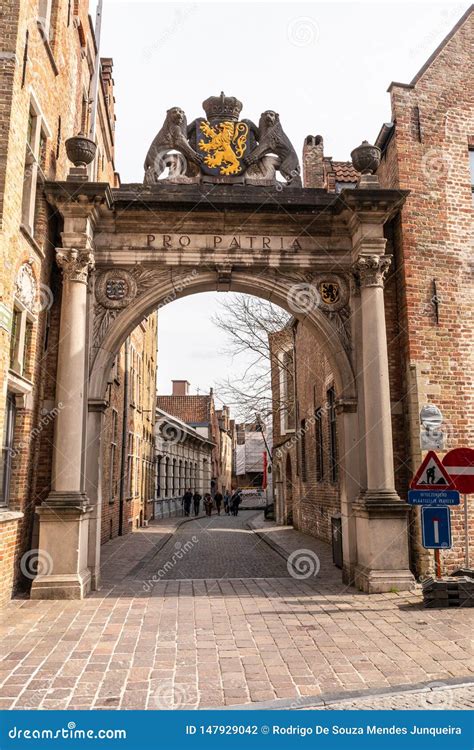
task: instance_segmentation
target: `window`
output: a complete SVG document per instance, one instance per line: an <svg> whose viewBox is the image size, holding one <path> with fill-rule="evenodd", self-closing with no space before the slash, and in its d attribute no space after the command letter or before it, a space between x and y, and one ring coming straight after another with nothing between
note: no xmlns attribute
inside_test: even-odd
<svg viewBox="0 0 474 750"><path fill-rule="evenodd" d="M45 167L46 155L46 148L47 138L44 129L44 124L37 108L32 103L30 110L27 134L24 173L23 195L22 200L22 223L31 236L34 234L34 221L36 201L36 191L39 171L42 175Z"/></svg>
<svg viewBox="0 0 474 750"><path fill-rule="evenodd" d="M10 344L10 362L9 367L15 374L23 377L32 376L29 372L33 333L33 315L16 299L13 312L11 337Z"/></svg>
<svg viewBox="0 0 474 750"><path fill-rule="evenodd" d="M135 438L135 472L133 488L133 496L136 497L140 494L140 461L141 449L140 445L142 440L137 436Z"/></svg>
<svg viewBox="0 0 474 750"><path fill-rule="evenodd" d="M329 464L330 478L332 482L336 481L338 476L337 457L337 444L336 421L335 394L334 388L330 388L327 392L328 413L329 435Z"/></svg>
<svg viewBox="0 0 474 750"><path fill-rule="evenodd" d="M307 481L307 471L306 448L306 420L302 419L300 425L300 455L301 477L302 481L305 482Z"/></svg>
<svg viewBox="0 0 474 750"><path fill-rule="evenodd" d="M51 38L51 26L52 4L52 0L39 0L38 9L38 22L41 27L41 31L43 35L45 40L49 42Z"/></svg>
<svg viewBox="0 0 474 750"><path fill-rule="evenodd" d="M1 484L0 507L4 507L8 506L10 496L11 466L13 454L15 421L16 413L15 397L8 393L5 412L5 420L2 447L1 478Z"/></svg>
<svg viewBox="0 0 474 750"><path fill-rule="evenodd" d="M127 497L131 499L133 491L134 473L134 462L133 458L134 436L130 431L128 434L127 459Z"/></svg>
<svg viewBox="0 0 474 750"><path fill-rule="evenodd" d="M164 478L164 493L165 497L168 497L169 493L169 459L167 458L165 459Z"/></svg>
<svg viewBox="0 0 474 750"><path fill-rule="evenodd" d="M280 370L280 394L281 434L283 435L287 432L294 431L295 427L294 383L294 352L292 348L285 351L280 352L279 356Z"/></svg>
<svg viewBox="0 0 474 750"><path fill-rule="evenodd" d="M109 470L109 503L113 505L115 498L117 486L115 478L116 474L117 445L118 443L118 414L116 410L112 408L111 419L111 440L110 447Z"/></svg>
<svg viewBox="0 0 474 750"><path fill-rule="evenodd" d="M161 479L162 461L162 457L157 457L156 462L156 496L158 499L161 495Z"/></svg>
<svg viewBox="0 0 474 750"><path fill-rule="evenodd" d="M315 426L316 460L316 478L319 483L324 480L324 453L323 430L323 418L322 409L318 408L315 413Z"/></svg>
<svg viewBox="0 0 474 750"><path fill-rule="evenodd" d="M470 169L471 183L471 187L473 198L474 201L474 148L473 148L469 150Z"/></svg>

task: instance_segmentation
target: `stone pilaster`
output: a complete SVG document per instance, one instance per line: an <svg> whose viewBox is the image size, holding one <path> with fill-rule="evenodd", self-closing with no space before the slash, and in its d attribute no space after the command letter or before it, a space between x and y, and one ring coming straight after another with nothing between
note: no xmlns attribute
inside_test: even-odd
<svg viewBox="0 0 474 750"><path fill-rule="evenodd" d="M47 574L37 576L32 583L31 598L83 598L91 589L91 573L89 567L89 527L93 509L85 492L84 471L84 452L86 441L85 418L85 406L87 395L87 287L90 273L94 267L91 236L90 213L80 216L76 210L73 217L65 215L63 239L63 247L56 250L56 260L62 271L63 278L56 392L58 413L55 424L51 492L37 511L40 519L39 548L51 561Z"/></svg>
<svg viewBox="0 0 474 750"><path fill-rule="evenodd" d="M360 286L360 308L362 341L361 372L358 367L364 395L364 415L366 471L366 485L352 509L356 518L357 542L357 565L355 571L355 583L366 592L380 592L392 589L410 589L414 580L409 570L407 516L409 507L401 501L395 489L394 475L389 374L384 305L384 281L390 267L391 259L383 254L373 253L360 253L355 260L353 270ZM378 238L373 238L370 246L376 245Z"/></svg>

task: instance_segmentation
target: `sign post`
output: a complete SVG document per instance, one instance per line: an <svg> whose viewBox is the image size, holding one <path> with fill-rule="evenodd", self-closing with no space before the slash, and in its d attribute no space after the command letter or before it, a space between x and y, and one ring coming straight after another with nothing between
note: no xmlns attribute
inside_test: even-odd
<svg viewBox="0 0 474 750"><path fill-rule="evenodd" d="M434 550L435 570L436 578L441 579L441 568L440 549L450 548L452 544L451 537L450 514L449 505L458 505L460 501L459 492L455 489L451 477L434 451L429 451L417 471L410 485L408 500L410 504L423 506L421 511L422 529L422 543L425 548Z"/></svg>
<svg viewBox="0 0 474 750"><path fill-rule="evenodd" d="M463 493L464 509L465 545L465 567L469 568L470 557L469 544L469 529L468 494L474 493L474 450L469 448L458 448L450 451L443 457L443 466L447 471L454 485L459 492Z"/></svg>
<svg viewBox="0 0 474 750"><path fill-rule="evenodd" d="M434 549L435 569L436 578L441 579L441 567L440 550L450 548L452 544L451 537L450 508L441 506L439 507L422 507L422 542L425 549Z"/></svg>

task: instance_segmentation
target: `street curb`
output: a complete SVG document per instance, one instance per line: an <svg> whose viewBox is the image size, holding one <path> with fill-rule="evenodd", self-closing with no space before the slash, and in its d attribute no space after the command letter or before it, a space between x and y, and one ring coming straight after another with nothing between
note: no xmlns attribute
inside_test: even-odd
<svg viewBox="0 0 474 750"><path fill-rule="evenodd" d="M289 699L276 699L269 701L213 707L203 706L199 710L300 710L315 707L324 707L338 703L351 701L357 699L364 699L372 697L378 697L404 695L423 692L429 693L448 688L455 688L470 687L474 685L474 677L466 677L462 678L449 678L444 680L425 682L407 686L394 686L390 688L380 688L371 690L347 691L342 691L338 693L329 693L324 696L305 696Z"/></svg>
<svg viewBox="0 0 474 750"><path fill-rule="evenodd" d="M272 539L267 537L265 531L260 528L254 528L250 520L246 525L251 530L270 547L278 554L282 557L287 561L291 553Z"/></svg>
<svg viewBox="0 0 474 750"><path fill-rule="evenodd" d="M151 562L154 558L172 538L177 530L186 523L206 518L205 514L197 516L182 518L178 521L174 529L166 534L157 545L157 546L141 559L134 568L131 569L129 575L136 576L144 567L146 565Z"/></svg>

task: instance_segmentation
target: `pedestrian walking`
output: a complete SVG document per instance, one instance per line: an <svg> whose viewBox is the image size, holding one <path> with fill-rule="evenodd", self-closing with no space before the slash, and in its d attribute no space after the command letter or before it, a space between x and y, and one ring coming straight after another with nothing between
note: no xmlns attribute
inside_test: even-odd
<svg viewBox="0 0 474 750"><path fill-rule="evenodd" d="M194 493L193 497L194 509L194 515L198 517L200 510L200 505L202 498L201 494L196 490Z"/></svg>
<svg viewBox="0 0 474 750"><path fill-rule="evenodd" d="M230 511L230 501L231 497L230 493L228 489L226 489L224 493L224 497L223 501L224 505L224 510L227 515L229 515Z"/></svg>
<svg viewBox="0 0 474 750"><path fill-rule="evenodd" d="M239 507L241 500L241 495L240 491L237 490L232 497L231 504L231 511L233 516L238 516Z"/></svg>
<svg viewBox="0 0 474 750"><path fill-rule="evenodd" d="M211 495L207 492L204 497L204 507L205 505L206 516L211 516L212 512L212 508L213 502Z"/></svg>
<svg viewBox="0 0 474 750"><path fill-rule="evenodd" d="M185 493L183 497L183 505L184 513L185 517L190 515L191 503L192 503L193 495L191 489L189 488Z"/></svg>
<svg viewBox="0 0 474 750"><path fill-rule="evenodd" d="M220 515L221 514L221 510L223 499L223 495L219 491L215 494L214 498L215 506L216 504L217 514Z"/></svg>

